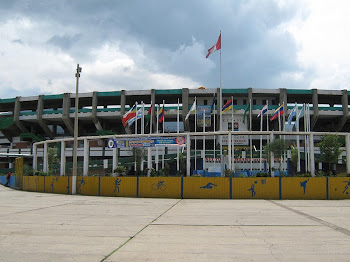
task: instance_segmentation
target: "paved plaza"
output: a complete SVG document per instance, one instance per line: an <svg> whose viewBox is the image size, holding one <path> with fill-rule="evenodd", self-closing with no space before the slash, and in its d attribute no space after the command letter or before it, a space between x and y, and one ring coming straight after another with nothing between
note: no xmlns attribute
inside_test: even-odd
<svg viewBox="0 0 350 262"><path fill-rule="evenodd" d="M231 200L124 198L49 194L19 191L0 186L0 261L158 261L350 261L350 200L335 201L319 200L310 201L302 200L284 201L268 200Z"/></svg>

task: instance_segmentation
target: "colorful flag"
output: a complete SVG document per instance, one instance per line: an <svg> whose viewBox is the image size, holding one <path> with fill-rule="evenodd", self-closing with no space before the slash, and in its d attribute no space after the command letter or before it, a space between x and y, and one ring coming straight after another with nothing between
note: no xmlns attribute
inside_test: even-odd
<svg viewBox="0 0 350 262"><path fill-rule="evenodd" d="M221 48L221 32L219 36L219 37L215 45L214 45L209 49L208 50L208 55L207 53L206 58L208 58L210 54L211 54L217 50L220 50Z"/></svg>
<svg viewBox="0 0 350 262"><path fill-rule="evenodd" d="M137 113L137 117L136 115L128 120L127 124L130 126L137 120L142 118L142 108L138 110Z"/></svg>
<svg viewBox="0 0 350 262"><path fill-rule="evenodd" d="M126 113L123 116L122 122L125 127L128 123L129 119L130 119L136 116L136 104L134 104L132 108Z"/></svg>
<svg viewBox="0 0 350 262"><path fill-rule="evenodd" d="M289 116L288 117L288 124L291 124L293 117L296 116L297 105L295 105L295 106L292 110Z"/></svg>
<svg viewBox="0 0 350 262"><path fill-rule="evenodd" d="M246 114L250 109L250 103L249 103L244 112L243 118L242 122L245 123Z"/></svg>
<svg viewBox="0 0 350 262"><path fill-rule="evenodd" d="M161 123L164 119L164 103L162 108L160 108L158 115L158 122Z"/></svg>
<svg viewBox="0 0 350 262"><path fill-rule="evenodd" d="M228 111L228 110L232 109L232 99L230 99L222 108L222 112Z"/></svg>
<svg viewBox="0 0 350 262"><path fill-rule="evenodd" d="M185 118L185 121L188 119L191 113L191 112L196 110L196 99L193 103L193 104Z"/></svg>
<svg viewBox="0 0 350 262"><path fill-rule="evenodd" d="M210 113L212 113L214 109L214 105L216 104L216 94L215 92L211 106L211 110Z"/></svg>
<svg viewBox="0 0 350 262"><path fill-rule="evenodd" d="M268 108L267 104L266 104L259 113L257 117L259 118L259 117L263 115L267 112Z"/></svg>
<svg viewBox="0 0 350 262"><path fill-rule="evenodd" d="M148 126L150 121L152 109L152 105L151 105L146 115L146 128Z"/></svg>
<svg viewBox="0 0 350 262"><path fill-rule="evenodd" d="M270 119L270 121L271 121L275 120L278 116L283 114L284 112L284 108L282 104L281 106L280 106L275 110Z"/></svg>

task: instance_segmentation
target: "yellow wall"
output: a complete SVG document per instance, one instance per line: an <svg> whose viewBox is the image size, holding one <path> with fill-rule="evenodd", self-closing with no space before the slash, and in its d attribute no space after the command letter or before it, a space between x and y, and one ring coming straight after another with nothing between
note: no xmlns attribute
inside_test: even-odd
<svg viewBox="0 0 350 262"><path fill-rule="evenodd" d="M139 197L150 197L171 198L180 198L181 196L181 178L179 177L140 177L139 180Z"/></svg>
<svg viewBox="0 0 350 262"><path fill-rule="evenodd" d="M136 197L137 185L137 178L135 177L103 177L101 178L100 191L102 196L111 196L130 197Z"/></svg>
<svg viewBox="0 0 350 262"><path fill-rule="evenodd" d="M77 194L86 195L90 195L97 196L99 193L99 177L91 177L83 176L85 177L79 176L77 177L76 186L76 190Z"/></svg>
<svg viewBox="0 0 350 262"><path fill-rule="evenodd" d="M282 180L282 199L327 199L326 177L291 177L289 178L285 176ZM305 183L305 193L302 183Z"/></svg>
<svg viewBox="0 0 350 262"><path fill-rule="evenodd" d="M279 199L279 178L271 178L273 177L268 178L264 177L262 178L232 178L232 193L233 199Z"/></svg>
<svg viewBox="0 0 350 262"><path fill-rule="evenodd" d="M38 192L44 192L44 177L40 176L23 176L23 190Z"/></svg>
<svg viewBox="0 0 350 262"><path fill-rule="evenodd" d="M214 177L211 178L207 177L184 177L183 194L183 198L217 198L226 199L230 198L230 178Z"/></svg>
<svg viewBox="0 0 350 262"><path fill-rule="evenodd" d="M329 199L350 199L350 177L330 177L329 180Z"/></svg>
<svg viewBox="0 0 350 262"><path fill-rule="evenodd" d="M50 193L68 194L68 177L64 176L47 176L45 179L45 192Z"/></svg>

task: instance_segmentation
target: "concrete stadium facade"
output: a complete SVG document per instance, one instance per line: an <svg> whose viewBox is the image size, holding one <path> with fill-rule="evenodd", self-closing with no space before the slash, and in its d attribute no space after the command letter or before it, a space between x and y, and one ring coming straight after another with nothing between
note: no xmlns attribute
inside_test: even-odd
<svg viewBox="0 0 350 262"><path fill-rule="evenodd" d="M156 107L165 104L165 123L176 123L178 114L178 101L180 102L179 111L180 120L183 124L180 132L203 131L200 125L195 127L194 114L192 114L186 122L185 118L195 98L198 106L210 106L215 95L219 99L220 89L193 89L183 88L183 89L120 91L79 93L79 136L96 136L96 142L90 143L90 147L104 148L106 141L98 141L98 136L131 134L135 133L134 126L125 128L122 124L122 117L136 102L145 104L147 110L152 104L153 116L156 116ZM337 132L348 133L350 129L349 112L349 90L328 90L270 89L260 89L248 88L246 89L222 89L223 102L218 99L216 108L220 109L225 102L233 98L233 111L226 112L222 115L223 125L222 131L232 130L234 125L233 121L237 122L237 131L260 131L260 119L256 117L267 101L269 105L268 116L281 104L287 105L282 116L284 124L295 103L300 105L306 103L310 104L311 132ZM25 153L32 154L32 143L47 140L69 138L73 136L75 94L69 93L54 95L45 95L0 99L0 129L2 137L0 139L0 153ZM205 128L205 132L213 132L219 130L220 117L219 110L215 110L210 119L210 124ZM243 121L243 114L250 100L252 104L252 117L251 128L249 121ZM278 131L278 121L269 122L269 131ZM205 143L205 148L209 150L214 148L211 137ZM156 118L154 117L152 133L156 133ZM243 139L241 146L249 147L249 141ZM200 139L196 146L203 149L203 143ZM259 148L258 140L254 139L253 145ZM177 132L169 127L164 132ZM267 124L263 122L263 130L267 129ZM158 132L163 132L161 124ZM299 126L303 126L303 118ZM149 129L144 133L150 133Z"/></svg>

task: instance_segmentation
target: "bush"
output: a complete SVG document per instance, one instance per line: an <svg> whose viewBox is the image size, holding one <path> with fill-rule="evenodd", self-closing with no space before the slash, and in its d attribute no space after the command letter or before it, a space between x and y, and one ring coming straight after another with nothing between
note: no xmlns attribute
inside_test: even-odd
<svg viewBox="0 0 350 262"><path fill-rule="evenodd" d="M258 172L256 175L256 177L268 177L269 176L268 173L264 172Z"/></svg>
<svg viewBox="0 0 350 262"><path fill-rule="evenodd" d="M113 171L114 174L115 172L117 176L121 176L121 175L125 174L126 170L126 167L122 166L117 166Z"/></svg>
<svg viewBox="0 0 350 262"><path fill-rule="evenodd" d="M49 173L41 171L35 171L34 174L36 176L49 176Z"/></svg>

